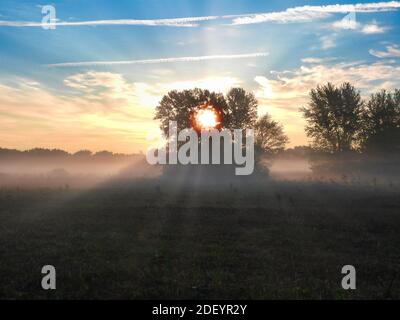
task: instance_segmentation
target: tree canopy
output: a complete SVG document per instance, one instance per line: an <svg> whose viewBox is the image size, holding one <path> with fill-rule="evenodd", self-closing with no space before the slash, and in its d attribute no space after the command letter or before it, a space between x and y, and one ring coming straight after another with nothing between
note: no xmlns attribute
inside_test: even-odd
<svg viewBox="0 0 400 320"><path fill-rule="evenodd" d="M173 90L164 95L156 109L155 120L160 120L160 127L163 133L166 135L168 134L169 121L177 121L177 128L179 132L184 129L190 127L190 117L193 111L201 105L207 103L208 103L219 109L223 115L225 115L227 113L228 107L223 94L197 88L193 89L180 91ZM222 125L224 126L226 120L224 116Z"/></svg>
<svg viewBox="0 0 400 320"><path fill-rule="evenodd" d="M191 90L178 91L174 90L167 93L162 99L156 109L155 119L160 121L160 126L163 133L167 135L168 129L169 121L177 121L178 131L191 127L190 120L190 116L200 105L209 104L218 109L222 115L222 127L229 129L239 129L252 128L257 120L257 101L253 94L241 88L233 88L227 93L226 97L221 93L211 92L208 90L196 88Z"/></svg>
<svg viewBox="0 0 400 320"><path fill-rule="evenodd" d="M255 144L257 151L268 154L275 154L284 149L286 145L289 141L289 138L285 135L283 130L283 126L277 122L271 119L270 115L266 114L257 121L255 125Z"/></svg>
<svg viewBox="0 0 400 320"><path fill-rule="evenodd" d="M365 111L362 116L362 133L360 138L363 149L367 151L376 151L380 152L389 151L400 151L400 90L396 90L392 93L382 89L380 92L371 95L370 100L366 103Z"/></svg>
<svg viewBox="0 0 400 320"><path fill-rule="evenodd" d="M253 93L247 92L241 88L233 88L226 94L226 99L228 108L225 117L226 117L226 121L225 125L230 129L238 129L253 128L257 120L257 113L258 103Z"/></svg>
<svg viewBox="0 0 400 320"><path fill-rule="evenodd" d="M359 92L349 83L344 83L338 87L328 82L326 85L319 86L315 89L312 89L310 93L310 100L309 105L300 109L307 122L305 130L308 137L312 138L312 143L315 148L330 152L339 152L352 150L357 147L358 137L361 127L361 114L363 110L363 102Z"/></svg>

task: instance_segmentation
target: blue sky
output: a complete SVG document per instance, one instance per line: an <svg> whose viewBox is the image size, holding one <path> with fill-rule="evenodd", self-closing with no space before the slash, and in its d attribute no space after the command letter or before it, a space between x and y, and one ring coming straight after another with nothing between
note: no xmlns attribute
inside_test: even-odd
<svg viewBox="0 0 400 320"><path fill-rule="evenodd" d="M298 109L307 102L307 92L318 83L350 81L358 87L364 96L382 88L392 89L399 88L400 60L399 34L400 2L394 1L221 1L167 0L95 1L69 0L47 3L2 0L0 6L0 146L24 149L37 146L61 148L74 151L84 147L96 150L107 149L120 152L131 152L146 149L159 125L152 120L154 108L162 95L175 88L180 89L198 86L224 92L233 86L241 86L255 93L260 103L259 114L267 112L283 124L291 140L291 145L308 144L303 130L304 122ZM51 5L55 8L57 22L54 30L42 29L42 5Z"/></svg>

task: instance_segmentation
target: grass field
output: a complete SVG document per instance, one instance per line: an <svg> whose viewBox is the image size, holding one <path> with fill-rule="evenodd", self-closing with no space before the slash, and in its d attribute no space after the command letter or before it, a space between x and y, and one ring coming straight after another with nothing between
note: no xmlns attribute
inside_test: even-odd
<svg viewBox="0 0 400 320"><path fill-rule="evenodd" d="M29 189L1 188L0 196L0 299L48 298L93 299L135 298L140 299L166 298L175 299L224 298L257 299L333 299L400 298L400 280L398 276L400 264L400 186L366 186L338 184L326 182L281 182L267 181L254 185L228 186L193 188L183 185L173 187L157 180L142 180L100 186L91 190L59 189ZM41 290L41 267L47 264L55 265L57 272L57 289L48 291ZM357 272L357 289L348 291L341 289L341 267L347 264L355 265Z"/></svg>

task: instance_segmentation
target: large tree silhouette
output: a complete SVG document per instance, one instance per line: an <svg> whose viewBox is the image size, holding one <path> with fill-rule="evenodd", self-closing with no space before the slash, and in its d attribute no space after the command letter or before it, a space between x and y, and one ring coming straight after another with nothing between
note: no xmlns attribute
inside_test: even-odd
<svg viewBox="0 0 400 320"><path fill-rule="evenodd" d="M156 109L156 114L154 119L160 121L160 127L164 134L168 134L169 121L177 121L177 125L178 131L180 131L191 126L190 121L190 117L193 111L201 105L207 103L209 103L220 110L223 115L222 124L223 126L225 123L225 117L228 107L224 97L222 94L213 92L206 90L196 88L194 89L180 91L174 90L167 93L162 99Z"/></svg>
<svg viewBox="0 0 400 320"><path fill-rule="evenodd" d="M257 121L255 125L255 142L256 150L260 153L269 154L269 155L278 153L280 151L284 150L285 146L289 142L289 138L285 135L283 130L283 126L277 122L271 119L271 118L267 113Z"/></svg>
<svg viewBox="0 0 400 320"><path fill-rule="evenodd" d="M358 138L361 128L361 116L363 105L359 92L349 83L344 83L340 86L336 86L328 82L326 85L319 86L315 89L312 89L310 93L310 100L309 105L300 109L307 122L305 130L308 137L312 138L313 146L319 149L330 152L342 152L357 148Z"/></svg>
<svg viewBox="0 0 400 320"><path fill-rule="evenodd" d="M173 90L167 93L162 99L156 109L155 119L160 121L160 128L166 136L168 132L169 121L177 121L178 131L191 127L190 118L193 111L201 105L207 103L211 104L221 112L222 116L222 127L229 129L238 129L253 128L257 118L257 101L253 94L241 88L232 88L227 94L225 98L223 94L197 88L188 90L180 91Z"/></svg>
<svg viewBox="0 0 400 320"><path fill-rule="evenodd" d="M232 88L226 95L227 106L226 121L225 126L231 129L238 129L253 128L257 120L257 113L258 103L253 93L247 92L241 88Z"/></svg>
<svg viewBox="0 0 400 320"><path fill-rule="evenodd" d="M393 93L383 90L375 94L371 95L370 99L366 105L365 111L362 116L363 124L363 130L361 136L363 149L367 151L384 152L400 151L400 90L395 90Z"/></svg>

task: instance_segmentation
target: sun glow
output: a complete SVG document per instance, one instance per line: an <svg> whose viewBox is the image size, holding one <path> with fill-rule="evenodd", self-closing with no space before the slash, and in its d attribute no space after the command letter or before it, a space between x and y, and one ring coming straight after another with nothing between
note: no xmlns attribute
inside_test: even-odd
<svg viewBox="0 0 400 320"><path fill-rule="evenodd" d="M218 129L220 127L221 123L221 113L216 108L211 105L206 105L199 107L194 113L192 119L192 124L193 128L197 130L197 131L206 130Z"/></svg>

